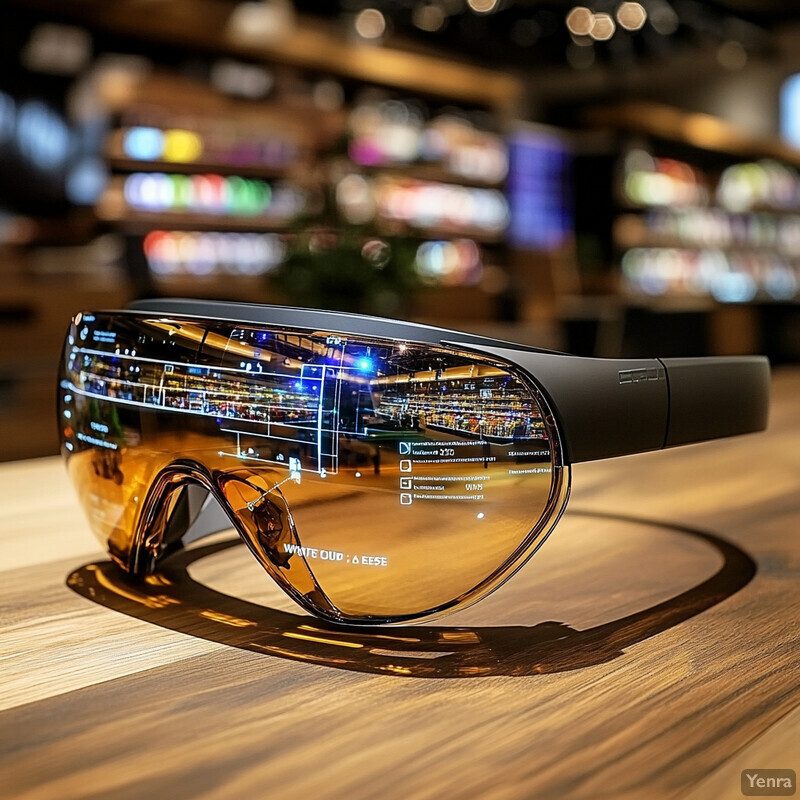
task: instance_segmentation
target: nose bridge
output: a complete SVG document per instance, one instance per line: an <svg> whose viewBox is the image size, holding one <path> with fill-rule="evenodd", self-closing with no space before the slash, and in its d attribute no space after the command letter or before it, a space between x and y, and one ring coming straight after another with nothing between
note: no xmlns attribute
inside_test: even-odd
<svg viewBox="0 0 800 800"><path fill-rule="evenodd" d="M158 473L145 500L128 559L130 572L142 574L156 571L159 561L194 538L193 532L185 538L209 494L217 501L250 550L279 586L302 606L331 612L335 609L322 590L304 558L281 555L276 543L277 539L297 544L291 512L282 494L270 496L270 482L255 472L236 470L226 472L211 470L195 460L181 459L171 463ZM233 487L246 488L250 494L246 496L241 492L231 491Z"/></svg>
<svg viewBox="0 0 800 800"><path fill-rule="evenodd" d="M172 463L158 473L145 500L132 544L129 560L131 571L135 573L148 573L154 571L159 560L181 545L181 539L200 512L209 493L213 493L213 487L209 474L201 464L191 460L183 459Z"/></svg>

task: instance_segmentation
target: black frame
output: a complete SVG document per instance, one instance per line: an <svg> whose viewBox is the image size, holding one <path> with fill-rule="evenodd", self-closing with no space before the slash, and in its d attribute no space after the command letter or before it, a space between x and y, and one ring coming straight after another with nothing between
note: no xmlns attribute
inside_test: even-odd
<svg viewBox="0 0 800 800"><path fill-rule="evenodd" d="M581 357L427 325L356 314L257 304L172 298L133 301L125 309L140 312L168 314L255 324L267 324L372 336L454 347L502 359L520 367L538 385L551 406L561 433L566 464L633 454L764 430L768 420L770 381L769 361L764 356L739 356L683 358L613 359Z"/></svg>

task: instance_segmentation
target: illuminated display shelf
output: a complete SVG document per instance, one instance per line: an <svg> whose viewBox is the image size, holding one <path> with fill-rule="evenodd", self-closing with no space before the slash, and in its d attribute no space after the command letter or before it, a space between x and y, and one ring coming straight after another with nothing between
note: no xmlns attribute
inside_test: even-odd
<svg viewBox="0 0 800 800"><path fill-rule="evenodd" d="M614 236L618 245L625 248L637 247L656 248L677 248L715 250L726 252L733 252L757 254L766 252L778 254L790 259L800 259L800 241L783 242L767 241L724 241L735 237L722 236L719 241L709 241L710 235L704 242L702 236L665 232L659 227L643 221L635 234L621 233ZM784 238L779 233L769 238ZM795 219L800 229L800 215Z"/></svg>
<svg viewBox="0 0 800 800"><path fill-rule="evenodd" d="M203 358L225 363L172 363L169 351L180 341L170 335L183 329L166 324L170 338L149 340L167 350L159 361L137 355L137 348L149 343L140 335L135 347L123 349L116 336L109 340L103 331L82 330L81 339L94 342L88 350L74 344L69 361L85 394L105 397L126 405L160 408L215 419L224 430L228 418L236 418L236 435L256 435L310 444L307 435L334 433L349 425L364 438L404 430L408 432L434 430L501 442L548 440L533 399L517 394L523 390L510 374L500 378L478 378L455 382L440 378L416 383L404 369L387 378L380 369L375 377L373 360L356 354L332 356L329 348L308 338L279 337L264 360L251 360L255 354L233 328L226 331L227 339L214 340ZM185 330L188 342L207 340L190 326ZM116 349L99 353L96 348L105 342ZM330 408L323 400L323 395L338 398ZM345 406L340 406L343 385L347 387ZM305 346L307 362L295 351ZM232 344L244 348L240 353L228 347ZM530 455L547 456L544 449ZM450 388L448 398L438 394ZM490 391L503 396L489 397Z"/></svg>
<svg viewBox="0 0 800 800"><path fill-rule="evenodd" d="M304 166L313 154L309 143L290 130L277 130L266 121L260 126L251 125L244 127L227 119L218 123L201 116L174 120L187 127L131 125L114 129L106 138L105 155L112 168L127 171L139 171L148 167L165 171L240 171L254 175L258 173L282 174L294 167Z"/></svg>
<svg viewBox="0 0 800 800"><path fill-rule="evenodd" d="M611 154L615 166L606 173L613 182L610 262L619 266L619 290L627 303L659 310L713 311L718 305L771 303L798 304L800 294L800 152L773 138L752 138L721 119L653 104L632 103L589 110L584 118L589 123L620 135ZM621 161L616 154L621 149L627 153Z"/></svg>
<svg viewBox="0 0 800 800"><path fill-rule="evenodd" d="M449 392L446 398L417 400L411 395L404 399L384 398L378 411L393 418L409 414L419 418L424 424L472 435L481 434L504 438L546 438L542 419L530 419L524 430L520 429L520 420L530 418L530 402L484 398L476 406L475 399ZM474 409L468 415L463 412L464 407Z"/></svg>
<svg viewBox="0 0 800 800"><path fill-rule="evenodd" d="M286 424L312 423L316 421L318 405L313 395L264 387L254 391L247 384L231 379L198 375L171 377L163 372L163 365L154 365L143 373L136 373L134 380L125 376L123 366L97 362L91 375L87 375L89 385L93 384L92 378L102 382L104 395L160 407L194 411L203 415L224 417L235 414L237 418L261 423ZM201 367L212 371L214 367Z"/></svg>
<svg viewBox="0 0 800 800"><path fill-rule="evenodd" d="M717 207L666 209L658 206L633 215L629 212L617 218L614 227L614 242L620 254L625 293L635 299L657 301L666 294L675 298L708 297L722 303L773 302L797 302L800 295L800 216L795 212L733 212ZM680 225L680 217L690 215L689 230L678 232L670 231L670 221ZM709 224L703 232L703 213L708 217Z"/></svg>
<svg viewBox="0 0 800 800"><path fill-rule="evenodd" d="M796 302L800 289L800 182L792 169L772 162L737 163L725 168L717 181L712 181L692 165L669 159L658 159L641 150L629 152L625 160L624 181L617 186L622 212L613 223L613 241L621 260L623 294L631 300L660 305L666 300L684 299L690 302L704 297L718 303ZM772 190L774 202L761 201L756 193ZM763 177L761 181L752 181L754 171ZM651 168L650 173L641 169L642 163Z"/></svg>
<svg viewBox="0 0 800 800"><path fill-rule="evenodd" d="M451 224L445 215L430 218L434 224L418 224L420 219L399 219L379 212L363 227L364 239L400 237L439 244L467 242L478 244L476 268L462 269L420 270L419 302L424 309L431 289L464 287L476 297L449 314L455 318L495 316L502 307L488 287L505 285L506 281L480 281L485 267L508 272L508 222L503 221L506 179L496 179L508 169L505 137L471 116L470 108L487 109L479 103L452 110L453 97L389 100L393 103L420 103L437 135L412 161L386 159L385 163L365 164L340 149L346 140L348 120L361 103L324 112L309 105L283 105L278 92L258 104L225 96L207 85L161 71L134 83L110 109L112 124L102 147L113 180L95 207L96 218L134 239L160 229L179 233L271 233L291 235L302 219L303 226L318 224L335 210L328 201L342 168L378 183L385 180L412 184L449 187L465 196L454 202L430 204L434 210L453 209L467 213L463 224ZM304 199L282 205L288 213L230 213L230 209L169 207L170 203L150 202L155 191L135 203L126 202L124 182L138 175L167 176L174 182L197 175L282 185L301 194ZM196 265L185 260L159 272L145 252L141 253L148 279L162 290L193 295L200 291L230 298L266 300L277 290L265 280L253 295L253 277L224 263ZM381 140L389 155L397 141ZM134 143L131 133L144 135ZM413 198L404 198L406 209Z"/></svg>

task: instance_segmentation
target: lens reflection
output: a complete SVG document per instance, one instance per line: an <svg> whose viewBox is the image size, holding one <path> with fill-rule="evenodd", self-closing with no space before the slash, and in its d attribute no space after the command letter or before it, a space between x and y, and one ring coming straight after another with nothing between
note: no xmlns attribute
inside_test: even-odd
<svg viewBox="0 0 800 800"><path fill-rule="evenodd" d="M564 504L568 483L555 434L533 387L507 367L447 348L374 338L119 313L78 315L67 339L61 383L62 439L70 473L97 536L124 567L141 568L137 553L146 544L156 557L174 535L177 503L165 498L186 477L196 479L218 499L264 567L303 606L330 618L386 620L421 615L483 595L518 565L534 548Z"/></svg>

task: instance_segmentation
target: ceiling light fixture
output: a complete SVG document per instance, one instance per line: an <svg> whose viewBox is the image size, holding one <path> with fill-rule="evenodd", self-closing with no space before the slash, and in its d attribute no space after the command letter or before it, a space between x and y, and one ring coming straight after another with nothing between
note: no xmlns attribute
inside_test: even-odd
<svg viewBox="0 0 800 800"><path fill-rule="evenodd" d="M566 24L569 31L575 36L586 36L590 34L594 23L594 14L589 8L581 6L576 6L570 10L566 18Z"/></svg>
<svg viewBox="0 0 800 800"><path fill-rule="evenodd" d="M604 12L594 13L592 28L589 33L592 39L599 41L607 41L613 36L616 30L616 25L611 15Z"/></svg>
<svg viewBox="0 0 800 800"><path fill-rule="evenodd" d="M468 5L473 12L480 14L488 14L494 12L497 8L499 0L467 0Z"/></svg>
<svg viewBox="0 0 800 800"><path fill-rule="evenodd" d="M616 14L617 21L622 28L629 31L637 31L641 29L647 20L647 12L641 3L637 2L623 2L618 8Z"/></svg>
<svg viewBox="0 0 800 800"><path fill-rule="evenodd" d="M382 37L386 31L386 20L384 16L378 9L372 8L366 8L359 12L355 19L354 26L358 35L365 39L378 39Z"/></svg>

